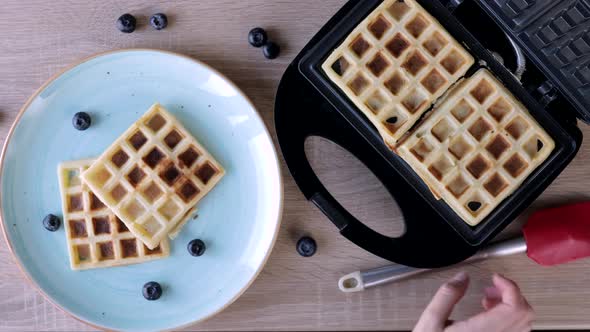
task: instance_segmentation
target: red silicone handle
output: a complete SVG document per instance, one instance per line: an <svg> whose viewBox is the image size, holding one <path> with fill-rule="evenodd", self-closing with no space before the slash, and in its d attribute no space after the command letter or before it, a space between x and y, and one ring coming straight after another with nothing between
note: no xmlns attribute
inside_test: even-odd
<svg viewBox="0 0 590 332"><path fill-rule="evenodd" d="M590 202L584 202L565 206L538 211L532 215L523 230L527 246L527 255L533 260L539 264L544 265L555 265L590 256Z"/></svg>

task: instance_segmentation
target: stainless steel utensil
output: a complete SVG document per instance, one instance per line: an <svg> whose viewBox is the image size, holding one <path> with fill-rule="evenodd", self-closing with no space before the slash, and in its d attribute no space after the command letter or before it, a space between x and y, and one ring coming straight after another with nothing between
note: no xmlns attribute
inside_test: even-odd
<svg viewBox="0 0 590 332"><path fill-rule="evenodd" d="M388 283L399 281L421 273L432 271L443 270L441 269L419 269L397 264L388 265L388 266L362 271L358 271L345 275L339 279L338 286L342 292L359 292L365 289ZM527 246L523 237L512 239L492 244L484 248L466 260L454 266L481 261L489 258L507 256L526 252Z"/></svg>

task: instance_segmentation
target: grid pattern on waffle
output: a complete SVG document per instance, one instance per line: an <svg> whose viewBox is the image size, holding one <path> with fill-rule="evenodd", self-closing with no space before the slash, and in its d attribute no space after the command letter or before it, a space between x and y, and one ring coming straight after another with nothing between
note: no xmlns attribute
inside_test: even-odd
<svg viewBox="0 0 590 332"><path fill-rule="evenodd" d="M140 263L157 259L168 257L170 252L168 240L164 239L153 251L148 248L132 234L124 224L117 218L115 214L98 199L80 179L80 174L90 166L94 160L82 160L62 163L58 168L59 180L62 203L63 219L64 223L71 268L75 270L109 267Z"/></svg>
<svg viewBox="0 0 590 332"><path fill-rule="evenodd" d="M183 228L186 223L192 219L196 219L198 217L197 213L197 209L196 206L189 210L189 211L181 221L168 233L168 237L172 240L174 240L179 234Z"/></svg>
<svg viewBox="0 0 590 332"><path fill-rule="evenodd" d="M554 141L532 117L520 102L487 70L481 69L472 77L461 81L428 116L413 133L401 142L397 152L416 172L428 185L437 198L442 198L465 221L472 226L476 225L505 199L517 189L521 184L542 162L546 160L554 148Z"/></svg>
<svg viewBox="0 0 590 332"><path fill-rule="evenodd" d="M474 61L473 57L442 27L438 21L413 0L386 0L367 17L323 63L322 68L327 75L372 122L390 147L395 147L397 142L414 124L429 107L454 83L465 74Z"/></svg>
<svg viewBox="0 0 590 332"><path fill-rule="evenodd" d="M156 103L102 154L96 162L82 175L83 179L103 202L110 207L132 232L150 248L155 247L164 237L177 234L188 213L193 210L197 202L209 192L224 175L224 169L168 111Z"/></svg>

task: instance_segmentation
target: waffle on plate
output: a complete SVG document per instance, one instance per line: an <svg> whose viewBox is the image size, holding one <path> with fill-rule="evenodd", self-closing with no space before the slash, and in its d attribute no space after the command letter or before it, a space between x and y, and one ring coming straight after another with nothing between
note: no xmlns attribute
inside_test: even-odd
<svg viewBox="0 0 590 332"><path fill-rule="evenodd" d="M430 188L437 198L441 198L464 220L470 225L475 226L520 186L527 176L546 160L555 147L554 141L532 117L521 103L486 69L481 69L470 78L463 80L446 95L409 136L402 141L396 151L416 172Z"/></svg>
<svg viewBox="0 0 590 332"><path fill-rule="evenodd" d="M218 182L224 176L224 169L196 140L180 123L180 122L159 104L155 104L102 154L92 166L81 175L83 179L97 196L103 201L148 248L155 248L162 239L179 231L178 226L200 199L204 197Z"/></svg>
<svg viewBox="0 0 590 332"><path fill-rule="evenodd" d="M369 119L375 126L388 146L395 147L398 141L415 123L428 108L454 83L463 76L474 61L473 57L445 30L437 20L413 0L386 0L357 26L338 48L336 48L323 64L322 68L325 73Z"/></svg>
<svg viewBox="0 0 590 332"><path fill-rule="evenodd" d="M168 257L170 252L168 241L165 237L158 246L151 250L135 237L110 209L104 205L80 179L80 174L88 168L94 160L67 161L59 165L58 171L64 223L71 268L76 270L117 266L140 263L156 259Z"/></svg>

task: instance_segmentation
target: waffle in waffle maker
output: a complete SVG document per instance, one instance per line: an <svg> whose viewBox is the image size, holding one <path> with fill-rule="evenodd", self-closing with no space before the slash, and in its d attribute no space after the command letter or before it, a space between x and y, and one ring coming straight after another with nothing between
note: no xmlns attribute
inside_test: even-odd
<svg viewBox="0 0 590 332"><path fill-rule="evenodd" d="M563 171L578 151L582 138L575 119L590 121L590 96L585 96L590 77L590 35L587 30L590 17L590 9L584 1L559 1L492 0L456 1L369 0L348 2L312 39L286 70L277 93L275 120L280 145L287 164L300 189L338 228L342 235L366 250L397 263L417 267L439 267L459 262L472 254L513 220ZM400 238L391 238L375 232L345 210L323 186L311 168L305 156L304 143L309 136L320 136L339 144L360 159L382 182L397 202L404 216L406 231ZM420 151L418 143L432 144ZM517 68L516 76L506 68ZM526 71L522 71L523 60L527 62Z"/></svg>

